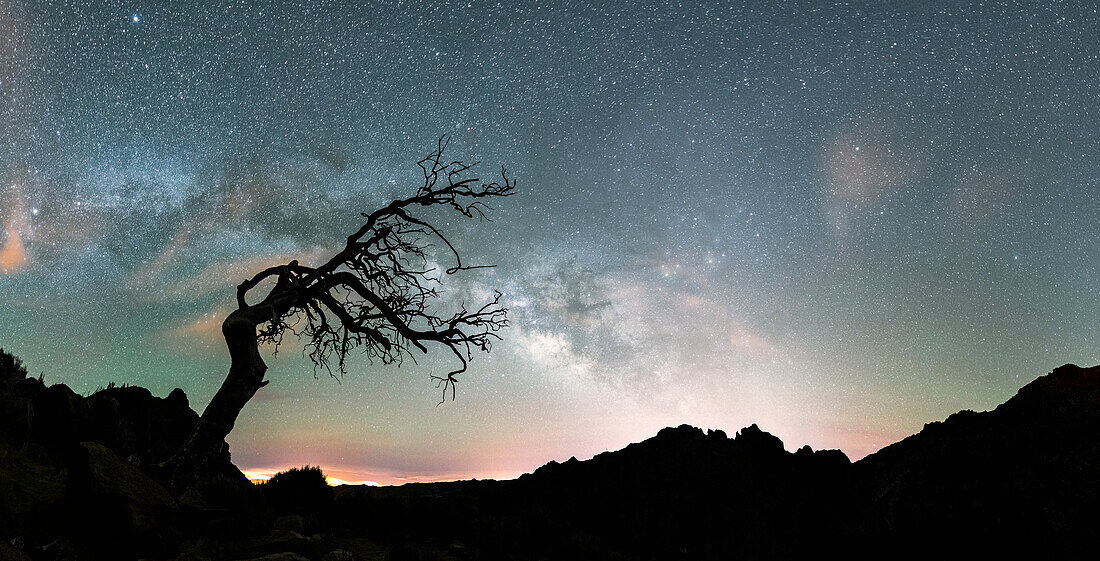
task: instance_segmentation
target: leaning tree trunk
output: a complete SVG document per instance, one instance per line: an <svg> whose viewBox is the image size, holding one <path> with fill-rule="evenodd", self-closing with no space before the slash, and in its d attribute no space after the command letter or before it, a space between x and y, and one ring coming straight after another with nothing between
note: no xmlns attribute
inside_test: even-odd
<svg viewBox="0 0 1100 561"><path fill-rule="evenodd" d="M348 238L345 246L320 267L301 266L297 260L265 269L237 286L237 309L226 318L221 328L231 356L231 366L224 382L203 413L186 442L174 456L159 467L173 489L180 494L196 482L204 469L222 452L225 440L244 406L264 384L265 366L259 351L259 340L277 342L287 330L308 336L315 365L327 365L329 356L337 356L342 373L348 349L362 345L366 354L389 365L415 349L427 353L426 342L448 348L460 362L453 371L432 377L442 389L444 401L449 388L453 400L456 376L466 371L473 350L489 351L494 340L501 339L497 331L507 325L507 309L500 304L501 293L480 308L469 310L463 306L450 317L437 315L427 304L438 295L433 285L438 282L427 263L428 237L437 237L454 257L455 265L443 271L445 275L484 267L464 265L455 247L433 225L410 214L416 208L434 206L449 208L468 218L485 218L485 199L512 195L514 183L501 168L502 181L486 182L464 175L474 165L442 159L446 140L441 137L436 150L418 162L425 181L411 197L395 200L369 214L361 213L366 222ZM276 281L261 302L249 305L245 296L270 278ZM297 332L287 320L302 311L304 326Z"/></svg>
<svg viewBox="0 0 1100 561"><path fill-rule="evenodd" d="M176 492L181 493L197 481L204 467L222 451L225 439L232 429L239 414L245 405L265 383L263 379L267 368L259 352L257 337L257 327L261 322L257 321L255 309L246 308L234 311L223 321L222 330L231 358L229 371L222 385L204 411L188 439L180 449L165 465L170 485Z"/></svg>

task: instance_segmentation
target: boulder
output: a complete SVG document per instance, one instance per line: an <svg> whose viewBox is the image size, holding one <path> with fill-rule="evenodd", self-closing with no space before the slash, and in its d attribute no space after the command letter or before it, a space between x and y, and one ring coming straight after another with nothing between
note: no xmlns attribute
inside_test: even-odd
<svg viewBox="0 0 1100 561"><path fill-rule="evenodd" d="M20 549L0 539L0 561L31 561L31 559Z"/></svg>
<svg viewBox="0 0 1100 561"><path fill-rule="evenodd" d="M27 397L0 397L0 426L4 426L4 431L0 435L0 439L14 445L24 444L30 438L33 427L34 412L32 399Z"/></svg>
<svg viewBox="0 0 1100 561"><path fill-rule="evenodd" d="M310 561L307 557L291 552L284 552L273 554L242 560L240 561Z"/></svg>
<svg viewBox="0 0 1100 561"><path fill-rule="evenodd" d="M300 515L287 515L276 518L274 522L274 528L277 530L286 530L301 533L305 532L306 522L305 518Z"/></svg>
<svg viewBox="0 0 1100 561"><path fill-rule="evenodd" d="M268 555L283 552L292 552L310 557L318 557L322 551L321 540L288 530L276 530L268 536L254 540L250 545L249 550L258 555Z"/></svg>
<svg viewBox="0 0 1100 561"><path fill-rule="evenodd" d="M56 524L58 514L64 511L66 480L65 474L34 454L18 449L10 449L0 446L0 538L18 535L37 541L46 537L42 535L41 529Z"/></svg>
<svg viewBox="0 0 1100 561"><path fill-rule="evenodd" d="M133 516L134 528L153 528L168 522L159 515L173 511L177 508L176 502L164 486L149 477L138 468L117 455L107 447L95 442L83 442L79 444L86 455L86 464L78 467L87 469L84 473L74 475L74 477L86 477L86 489L95 495L111 499L118 499L124 502Z"/></svg>
<svg viewBox="0 0 1100 561"><path fill-rule="evenodd" d="M180 529L178 505L165 487L103 445L93 442L81 442L68 481L69 496L74 503L69 524L103 551L97 552L102 556L132 556L163 553L162 549L174 542ZM103 534L116 537L115 543L93 539Z"/></svg>

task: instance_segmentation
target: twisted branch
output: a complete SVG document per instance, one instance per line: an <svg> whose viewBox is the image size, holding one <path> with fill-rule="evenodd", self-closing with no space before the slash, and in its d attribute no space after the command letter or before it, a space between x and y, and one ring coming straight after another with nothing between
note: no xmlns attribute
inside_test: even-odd
<svg viewBox="0 0 1100 561"><path fill-rule="evenodd" d="M457 249L437 227L413 214L415 207L445 206L466 217L487 220L487 199L512 195L516 186L503 167L497 180L486 182L470 174L476 165L443 159L448 142L444 136L438 140L436 149L418 162L424 180L411 197L398 199L370 213L361 213L366 222L346 240L345 247L319 267L306 267L295 261L265 269L237 286L237 309L253 318L259 328L258 342L279 344L287 330L307 342L308 356L317 370L322 369L338 379L344 374L347 355L353 349L361 349L368 359L390 364L408 357L414 360L413 348L426 354L429 342L449 348L459 364L445 375L431 375L446 400L448 391L454 400L457 376L465 371L475 351L490 352L493 340L500 340L499 331L507 325L507 309L501 303L502 294L496 291L493 299L472 312L463 305L449 317L440 315L433 306L442 277L429 267L426 255L431 239L442 240L455 263L442 272L446 275L493 265L465 265ZM265 279L276 278L275 286L256 304L248 304L248 297ZM331 368L335 356L336 372Z"/></svg>

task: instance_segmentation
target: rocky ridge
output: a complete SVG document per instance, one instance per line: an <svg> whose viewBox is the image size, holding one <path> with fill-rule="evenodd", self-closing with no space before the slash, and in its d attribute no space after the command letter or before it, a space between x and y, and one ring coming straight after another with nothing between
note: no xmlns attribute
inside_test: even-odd
<svg viewBox="0 0 1100 561"><path fill-rule="evenodd" d="M385 558L488 559L658 559L799 558L811 556L883 557L1028 555L1093 558L1100 550L1092 522L1100 494L1100 367L1063 366L1023 387L1014 397L990 412L962 411L853 464L841 451L803 448L788 453L779 439L752 424L731 436L684 425L663 429L653 438L582 461L551 462L515 480L417 484L385 488L344 486L331 490L315 468L288 471L278 484L254 488L230 462L229 449L195 489L174 497L157 478L156 465L170 456L198 419L180 389L161 399L138 387L108 387L87 397L29 376L13 356L0 353L0 561L66 561L80 559L296 559L321 560Z"/></svg>

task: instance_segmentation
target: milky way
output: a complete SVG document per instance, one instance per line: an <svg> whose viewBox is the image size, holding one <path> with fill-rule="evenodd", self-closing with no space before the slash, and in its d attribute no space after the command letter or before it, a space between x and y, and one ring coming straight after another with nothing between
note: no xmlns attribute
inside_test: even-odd
<svg viewBox="0 0 1100 561"><path fill-rule="evenodd" d="M447 302L503 291L513 324L491 354L477 356L453 400L441 406L430 373L449 366L443 352L397 366L372 365L353 357L342 382L318 376L291 342L267 359L271 383L246 407L230 440L235 463L254 472L317 463L344 479L381 481L514 476L551 459L591 456L681 422L733 431L754 421L792 446L837 447L858 458L960 408L991 408L1032 378L1066 362L1100 363L1100 13L1077 3L865 6L824 3L508 3L164 2L0 2L0 344L53 382L87 393L111 382L143 385L160 395L180 386L200 410L218 387L229 362L218 330L238 282L271 263L326 260L366 212L416 187L418 160L446 133L454 158L480 161L486 175L505 165L518 180L519 194L496 203L486 223L441 214L434 218L470 260L498 265L447 278Z"/></svg>

